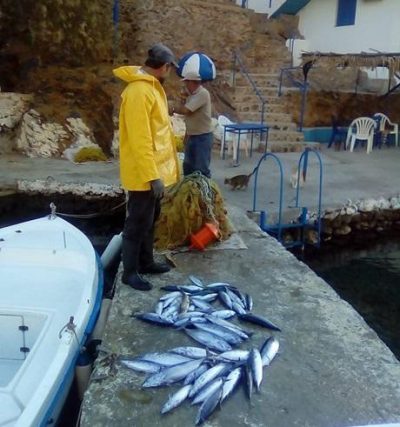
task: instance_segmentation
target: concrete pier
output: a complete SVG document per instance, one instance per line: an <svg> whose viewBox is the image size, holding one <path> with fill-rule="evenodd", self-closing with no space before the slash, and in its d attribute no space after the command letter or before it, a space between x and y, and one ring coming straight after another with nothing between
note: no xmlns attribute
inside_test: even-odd
<svg viewBox="0 0 400 427"><path fill-rule="evenodd" d="M341 427L384 422L400 422L400 364L390 351L349 304L340 299L334 291L305 265L297 260L273 239L266 235L239 210L232 209L230 214L240 236L248 247L248 250L219 250L175 255L177 268L165 275L151 278L156 288L149 292L138 292L120 283L120 274L105 333L103 345L110 352L97 361L90 386L85 395L81 420L81 427L157 426L170 427L184 427L194 425L197 409L186 402L170 414L162 417L159 409L177 386L153 389L141 389L145 375L133 372L113 361L116 355L134 356L153 351L163 351L178 345L190 345L194 343L182 332L142 323L131 315L152 310L156 301L163 293L158 287L167 284L185 282L191 273L209 282L226 281L253 295L254 301L253 312L268 317L282 328L282 333L275 333L281 344L280 354L269 368L265 368L260 394L255 394L250 404L241 388L209 419L208 426L289 427ZM267 330L245 325L256 333L241 348L258 347L269 334Z"/></svg>

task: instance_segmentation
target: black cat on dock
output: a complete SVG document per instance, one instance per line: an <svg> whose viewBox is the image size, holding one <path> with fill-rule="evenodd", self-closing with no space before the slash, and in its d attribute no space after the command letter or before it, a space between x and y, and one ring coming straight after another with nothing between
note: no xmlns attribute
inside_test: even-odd
<svg viewBox="0 0 400 427"><path fill-rule="evenodd" d="M244 175L244 174L235 176L230 178L225 178L224 183L231 186L231 190L242 189L247 189L251 176L256 172L257 168L257 167L248 175Z"/></svg>

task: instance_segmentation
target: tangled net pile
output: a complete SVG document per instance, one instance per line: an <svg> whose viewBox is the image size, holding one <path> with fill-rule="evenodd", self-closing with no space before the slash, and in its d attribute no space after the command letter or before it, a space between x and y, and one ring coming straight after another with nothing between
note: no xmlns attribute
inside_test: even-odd
<svg viewBox="0 0 400 427"><path fill-rule="evenodd" d="M188 242L190 234L195 233L201 229L205 222L211 222L218 225L222 241L226 239L232 234L232 227L228 219L222 196L217 184L200 173L196 172L185 177L178 183L169 189L163 199L161 206L161 215L155 227L155 247L158 249L173 249Z"/></svg>

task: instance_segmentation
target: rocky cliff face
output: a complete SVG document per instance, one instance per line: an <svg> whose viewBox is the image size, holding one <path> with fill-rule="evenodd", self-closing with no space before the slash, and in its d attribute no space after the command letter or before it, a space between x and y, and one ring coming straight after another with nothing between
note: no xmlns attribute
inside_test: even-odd
<svg viewBox="0 0 400 427"><path fill-rule="evenodd" d="M0 86L2 92L17 92L31 95L30 105L31 111L29 123L36 125L36 135L44 123L49 123L37 153L49 153L59 156L63 149L73 143L74 138L66 126L66 119L71 118L81 118L91 130L96 141L102 148L105 153L109 154L113 133L112 113L113 109L112 99L106 85L111 79L111 66L104 65L111 60L113 35L112 10L112 0L87 1L83 0L26 0L22 2L11 0L0 0ZM15 132L17 139L14 148L18 148L26 126L22 126ZM59 133L52 134L51 129L62 129L63 139L58 138ZM53 146L49 149L43 146L51 139ZM54 148L58 140L62 140L59 149Z"/></svg>

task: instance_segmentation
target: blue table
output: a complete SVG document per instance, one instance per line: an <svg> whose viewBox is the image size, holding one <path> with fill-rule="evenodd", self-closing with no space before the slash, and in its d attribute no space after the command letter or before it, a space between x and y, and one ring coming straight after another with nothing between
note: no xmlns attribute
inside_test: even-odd
<svg viewBox="0 0 400 427"><path fill-rule="evenodd" d="M266 152L268 139L269 128L266 124L256 123L231 123L233 124L224 125L224 141L226 141L226 133L232 133L238 135L237 146L237 158L233 160L237 166L239 163L239 159L240 141L241 135L251 134L251 138L250 157L252 156L253 138L255 132L260 134L260 143L262 140L264 132L265 134L265 146L264 153ZM225 146L222 155L223 160L225 157Z"/></svg>

